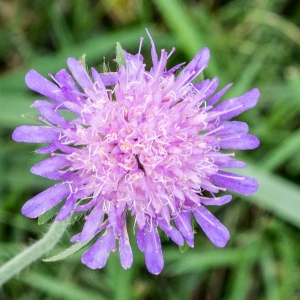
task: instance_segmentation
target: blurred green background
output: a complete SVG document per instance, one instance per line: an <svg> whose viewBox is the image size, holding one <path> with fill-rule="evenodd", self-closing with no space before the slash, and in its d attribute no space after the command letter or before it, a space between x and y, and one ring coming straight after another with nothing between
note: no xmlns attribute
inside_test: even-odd
<svg viewBox="0 0 300 300"><path fill-rule="evenodd" d="M189 61L204 45L211 49L211 61L204 75L209 78L217 75L220 79L220 88L233 81L233 86L224 98L241 95L253 87L258 87L262 93L257 107L243 114L238 118L249 123L251 133L258 136L262 145L254 151L237 152L237 158L245 160L249 165L242 173L259 179L260 190L251 197L234 196L234 200L226 206L212 210L231 232L231 239L225 249L217 249L199 228L195 242L195 247L182 254L172 242L163 240L165 267L161 275L155 276L148 273L144 265L144 257L137 249L133 238L134 260L132 269L125 271L120 267L118 255L114 253L103 270L91 270L80 263L80 253L62 262L46 263L39 259L0 288L0 299L178 299L231 300L254 299L300 299L300 61L300 2L296 0L206 0L200 1L184 0L103 0L99 1L63 0L0 0L0 218L0 263L2 264L37 240L46 232L49 225L38 226L36 220L30 220L21 215L20 209L26 200L52 184L50 180L46 180L30 174L29 169L35 163L42 160L43 156L34 154L35 145L19 144L11 140L12 129L21 124L33 124L34 120L22 117L35 112L29 107L34 100L42 98L25 87L24 78L27 71L33 68L45 76L66 67L66 57L73 56L77 58L86 53L89 66L99 66L105 56L108 63L114 56L115 42L120 42L125 49L132 53L137 53L140 35L146 38L141 52L150 66L150 43L146 37L145 28L149 28L158 49L164 48L168 51L175 45L176 51L170 60L170 66L183 61ZM69 238L82 228L79 224L70 228L48 257L70 246ZM110 68L114 71L115 65L110 62Z"/></svg>

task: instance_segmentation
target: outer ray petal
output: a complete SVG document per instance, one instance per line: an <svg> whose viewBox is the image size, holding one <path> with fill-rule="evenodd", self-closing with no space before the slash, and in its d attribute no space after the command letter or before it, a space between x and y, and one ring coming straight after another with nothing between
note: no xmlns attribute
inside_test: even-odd
<svg viewBox="0 0 300 300"><path fill-rule="evenodd" d="M244 134L248 133L249 129L248 125L246 123L238 121L226 121L224 122L223 122L219 125L217 133L223 135Z"/></svg>
<svg viewBox="0 0 300 300"><path fill-rule="evenodd" d="M67 100L58 86L55 84L46 79L34 70L30 70L26 75L25 77L25 81L27 85L30 89L39 93L58 103L61 103Z"/></svg>
<svg viewBox="0 0 300 300"><path fill-rule="evenodd" d="M54 129L50 127L40 126L31 126L24 125L17 127L14 131L12 136L13 140L14 140L18 142L37 143L45 143L52 142L58 138L59 134L59 132Z"/></svg>
<svg viewBox="0 0 300 300"><path fill-rule="evenodd" d="M247 110L254 107L256 104L260 95L259 90L255 88L251 90L242 96L235 98L230 99L223 102L213 109L210 111L217 112L223 112L220 116L220 120L226 120L238 115Z"/></svg>
<svg viewBox="0 0 300 300"><path fill-rule="evenodd" d="M133 256L132 249L131 249L125 222L124 223L122 233L119 239L120 257L121 264L124 269L127 269L131 267L133 260Z"/></svg>
<svg viewBox="0 0 300 300"><path fill-rule="evenodd" d="M99 226L102 222L103 217L104 213L103 209L103 205L104 204L100 203L98 205L94 207L92 211L88 216L82 231L81 237L81 241L83 242L87 242L88 241L93 237Z"/></svg>
<svg viewBox="0 0 300 300"><path fill-rule="evenodd" d="M211 176L211 180L218 186L232 190L241 194L247 195L251 195L255 192L256 192L258 188L258 184L256 180L254 178L242 176L232 173L221 171L220 171L216 174Z"/></svg>
<svg viewBox="0 0 300 300"><path fill-rule="evenodd" d="M232 84L233 83L229 84L223 88L217 93L209 100L208 105L212 106L220 100L221 98L232 85Z"/></svg>
<svg viewBox="0 0 300 300"><path fill-rule="evenodd" d="M82 262L90 268L93 269L100 269L104 267L106 263L110 253L114 248L115 246L115 237L112 228L108 228L106 232L97 240L93 246L82 255Z"/></svg>
<svg viewBox="0 0 300 300"><path fill-rule="evenodd" d="M144 250L145 260L148 271L155 275L159 274L162 270L163 269L164 261L161 246L160 238L156 227L151 227L149 226L143 230L144 234L144 240L145 246Z"/></svg>
<svg viewBox="0 0 300 300"><path fill-rule="evenodd" d="M184 242L184 240L182 236L179 231L175 229L175 228L168 224L167 223L165 220L162 219L158 221L158 224L161 229L178 245L181 246L183 246Z"/></svg>
<svg viewBox="0 0 300 300"><path fill-rule="evenodd" d="M174 90L176 91L180 89L180 88L193 80L200 72L206 68L209 60L210 54L210 52L208 48L203 48L202 50L198 52L191 62L184 68L178 77L174 85Z"/></svg>
<svg viewBox="0 0 300 300"><path fill-rule="evenodd" d="M69 186L63 183L59 183L55 185L35 196L26 202L24 206L22 208L22 213L26 216L31 218L35 218L43 214L50 209L59 203L66 197L70 194Z"/></svg>
<svg viewBox="0 0 300 300"><path fill-rule="evenodd" d="M230 237L229 231L227 229L220 221L203 206L200 206L200 207L193 211L194 216L196 220L210 240L218 247L224 247L229 239Z"/></svg>
<svg viewBox="0 0 300 300"><path fill-rule="evenodd" d="M93 89L93 84L90 79L82 63L74 58L68 58L67 61L68 66L73 75L76 80L80 85L82 87L88 90L93 92L94 88Z"/></svg>
<svg viewBox="0 0 300 300"><path fill-rule="evenodd" d="M61 179L63 177L63 173L59 170L71 165L69 160L68 160L63 156L56 156L54 157L50 157L39 163L38 163L32 167L30 171L34 174L37 175L55 180Z"/></svg>
<svg viewBox="0 0 300 300"><path fill-rule="evenodd" d="M66 200L66 201L58 213L55 218L55 221L62 221L66 219L70 216L75 205L77 199L76 199L74 194L71 194Z"/></svg>
<svg viewBox="0 0 300 300"><path fill-rule="evenodd" d="M181 232L189 246L192 247L194 246L194 240L193 242L194 237L193 230L191 224L191 220L190 213L188 212L181 212L174 218L174 222L179 230Z"/></svg>
<svg viewBox="0 0 300 300"><path fill-rule="evenodd" d="M222 149L230 149L245 150L254 149L258 147L260 143L260 142L257 137L252 135L246 134L239 136L234 136L227 138L226 136L221 139L220 144L219 144Z"/></svg>

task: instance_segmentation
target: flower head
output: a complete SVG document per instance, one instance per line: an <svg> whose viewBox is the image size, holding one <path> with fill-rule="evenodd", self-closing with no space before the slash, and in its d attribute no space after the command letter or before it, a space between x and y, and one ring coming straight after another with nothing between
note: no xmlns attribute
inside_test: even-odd
<svg viewBox="0 0 300 300"><path fill-rule="evenodd" d="M185 68L176 76L175 72L182 64L166 70L169 54L163 49L159 59L153 41L149 34L152 46L151 53L153 65L148 71L140 53L133 55L123 51L125 62L116 73L100 73L91 68L91 79L82 63L69 57L67 63L72 76L63 68L52 77L54 84L33 70L29 71L25 79L29 88L49 98L51 102L39 99L31 106L38 109L43 126L20 126L14 130L13 139L19 142L50 144L36 151L42 154L52 154L48 158L32 167L31 173L60 181L26 202L22 209L24 215L34 219L62 202L62 206L54 219L58 222L69 217L72 212L86 212L85 222L81 233L74 236L72 242L87 242L97 237L96 242L82 255L82 262L92 269L101 268L105 265L110 252L115 251L118 240L121 264L125 269L131 266L133 258L127 231L127 220L133 218L138 247L144 253L147 269L154 274L160 273L164 263L158 227L177 244L181 246L186 243L193 248L194 233L191 223L191 216L195 219L209 239L218 247L224 247L229 238L229 231L206 209L207 205L223 205L231 200L231 195L215 196L220 191L231 190L248 196L257 190L258 185L255 179L226 172L224 168L242 168L246 164L234 159L234 153L222 149L236 149L243 150L256 148L260 143L256 137L248 134L248 127L246 123L228 120L255 106L260 93L256 88L239 97L216 104L231 85L215 93L218 83L218 77L193 84L193 80L207 67L210 55L208 48L203 48ZM75 113L76 117L71 120L64 118L60 112L65 110Z"/></svg>

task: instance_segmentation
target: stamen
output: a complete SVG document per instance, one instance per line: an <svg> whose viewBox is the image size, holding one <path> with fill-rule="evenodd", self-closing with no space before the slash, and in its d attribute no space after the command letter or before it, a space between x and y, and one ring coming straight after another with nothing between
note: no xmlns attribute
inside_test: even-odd
<svg viewBox="0 0 300 300"><path fill-rule="evenodd" d="M172 47L172 49L167 57L168 60L170 56L176 51L175 47Z"/></svg>
<svg viewBox="0 0 300 300"><path fill-rule="evenodd" d="M203 138L205 136L212 135L210 134L215 133L224 128L224 126L221 126L217 128L211 131L210 131L203 135Z"/></svg>
<svg viewBox="0 0 300 300"><path fill-rule="evenodd" d="M48 76L51 77L52 81L53 80L60 88L61 86L52 74L49 73Z"/></svg>
<svg viewBox="0 0 300 300"><path fill-rule="evenodd" d="M138 53L138 55L140 55L143 41L145 39L142 37L141 36L140 41Z"/></svg>
<svg viewBox="0 0 300 300"><path fill-rule="evenodd" d="M39 116L38 119L39 121L44 123L49 126L53 128L56 128L56 126L55 126L49 122L49 121L45 119L41 116Z"/></svg>

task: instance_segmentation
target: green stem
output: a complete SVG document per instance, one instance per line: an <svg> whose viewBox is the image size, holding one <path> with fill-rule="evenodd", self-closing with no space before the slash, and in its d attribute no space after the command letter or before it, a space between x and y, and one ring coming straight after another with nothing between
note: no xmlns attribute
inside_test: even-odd
<svg viewBox="0 0 300 300"><path fill-rule="evenodd" d="M63 234L69 224L69 220L66 220L62 222L54 222L51 226L48 232L44 235L42 239L32 245L0 267L0 286L6 282L12 277L20 272L26 267L46 253L54 247L57 243Z"/></svg>

